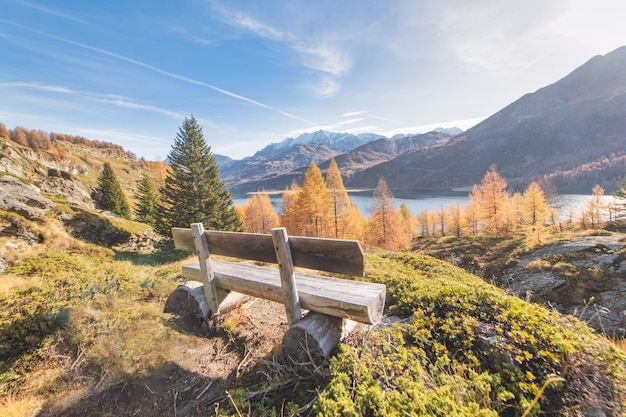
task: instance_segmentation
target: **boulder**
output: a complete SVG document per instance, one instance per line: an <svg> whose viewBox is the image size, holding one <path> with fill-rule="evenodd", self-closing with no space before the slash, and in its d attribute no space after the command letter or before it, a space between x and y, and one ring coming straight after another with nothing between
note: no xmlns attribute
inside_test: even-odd
<svg viewBox="0 0 626 417"><path fill-rule="evenodd" d="M5 175L0 177L0 210L18 213L19 214L30 220L43 220L47 214L55 205L52 201L42 196L39 189L33 185L27 184L14 177Z"/></svg>

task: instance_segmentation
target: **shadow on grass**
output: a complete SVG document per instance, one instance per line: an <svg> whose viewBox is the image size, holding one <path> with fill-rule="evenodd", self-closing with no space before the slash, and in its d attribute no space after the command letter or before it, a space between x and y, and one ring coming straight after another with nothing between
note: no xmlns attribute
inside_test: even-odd
<svg viewBox="0 0 626 417"><path fill-rule="evenodd" d="M301 415L311 415L311 407L317 394L327 383L327 373L320 374L302 367L296 368L273 350L262 355L257 344L265 337L260 329L254 329L254 336L248 332L226 332L214 322L203 328L196 328L178 320L167 321L170 327L183 333L191 333L203 339L192 348L188 346L181 347L180 358L165 363L145 376L128 376L101 391L95 387L85 395L61 407L51 403L44 406L37 417L132 416L140 417L165 416L184 416L188 417L217 415L219 409L220 415L279 415L289 401L305 406ZM267 380L272 377L272 384Z"/></svg>
<svg viewBox="0 0 626 417"><path fill-rule="evenodd" d="M191 256L189 252L179 250L175 249L173 241L169 241L160 247L149 253L141 253L116 251L114 259L124 261L130 261L135 265L156 266L176 262Z"/></svg>

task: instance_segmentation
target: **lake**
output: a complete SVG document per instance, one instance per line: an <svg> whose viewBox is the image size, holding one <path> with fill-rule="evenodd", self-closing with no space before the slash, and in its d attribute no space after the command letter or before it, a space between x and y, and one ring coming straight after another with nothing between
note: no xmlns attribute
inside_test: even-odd
<svg viewBox="0 0 626 417"><path fill-rule="evenodd" d="M469 201L469 197L468 193L458 193L454 194L429 194L413 195L410 197L394 197L395 206L398 207L405 202L414 216L424 210L428 211L439 210L442 206L449 210L452 202L458 202L463 209ZM551 206L558 209L561 220L577 219L584 208L591 195L570 194L560 194L555 196ZM373 198L371 192L350 192L349 194L352 201L364 216L371 216L373 209ZM279 194L271 194L270 199L275 210L280 214L281 210L282 196ZM606 204L614 204L617 200L611 196L603 196L602 199ZM243 205L249 198L238 198L233 201L238 205Z"/></svg>

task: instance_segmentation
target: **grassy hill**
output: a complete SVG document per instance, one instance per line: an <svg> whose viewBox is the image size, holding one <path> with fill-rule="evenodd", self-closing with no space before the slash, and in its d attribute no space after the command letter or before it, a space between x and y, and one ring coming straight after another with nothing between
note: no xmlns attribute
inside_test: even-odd
<svg viewBox="0 0 626 417"><path fill-rule="evenodd" d="M285 325L280 306L256 300L198 328L162 312L166 297L181 281L181 254L168 248L123 259L110 250L65 236L16 262L0 279L0 415L65 416L106 415L296 415L483 415L578 415L624 415L626 388L626 355L614 343L597 335L582 322L525 302L452 265L430 257L396 253L369 253L365 279L388 284L388 322L352 334L330 361L305 368L288 363L280 354L280 339Z"/></svg>

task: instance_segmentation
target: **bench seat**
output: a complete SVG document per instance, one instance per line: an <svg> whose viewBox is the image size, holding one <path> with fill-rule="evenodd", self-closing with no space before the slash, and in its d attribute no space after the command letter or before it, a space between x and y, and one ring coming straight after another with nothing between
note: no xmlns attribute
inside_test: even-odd
<svg viewBox="0 0 626 417"><path fill-rule="evenodd" d="M368 324L375 324L381 319L386 295L386 285L380 284L334 278L311 274L296 272L295 277L297 290L302 308L313 311ZM277 302L284 303L284 299L279 270L271 268L257 266L244 263L211 260L211 265L214 275L215 285L220 288L244 294ZM189 280L203 282L199 263L194 263L183 266L182 271L184 277Z"/></svg>

